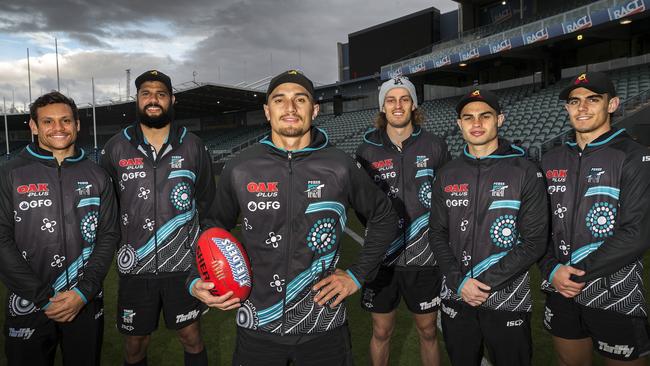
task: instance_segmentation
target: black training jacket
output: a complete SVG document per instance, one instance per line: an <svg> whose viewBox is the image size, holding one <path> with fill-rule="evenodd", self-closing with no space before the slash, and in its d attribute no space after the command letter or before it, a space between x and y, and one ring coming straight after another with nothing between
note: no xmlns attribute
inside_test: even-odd
<svg viewBox="0 0 650 366"><path fill-rule="evenodd" d="M194 261L194 246L200 232L200 227L210 227L208 213L216 189L209 155L200 139L185 128L172 125L168 138L158 154L146 140L138 123L126 128L109 140L102 151L101 163L114 179L120 204L122 239L117 255L118 269L121 275L155 276L166 273L187 272Z"/></svg>
<svg viewBox="0 0 650 366"><path fill-rule="evenodd" d="M443 299L462 301L460 294L466 279L473 278L491 287L490 296L480 307L495 310L518 311L531 311L530 283L528 272L530 266L542 256L546 248L548 233L548 208L543 177L535 165L524 158L524 150L499 138L499 147L493 154L479 159L469 154L466 146L462 155L444 166L439 172L433 187L430 227L430 240L441 271L445 278L441 295Z"/></svg>
<svg viewBox="0 0 650 366"><path fill-rule="evenodd" d="M650 150L632 140L623 129L608 131L588 145L581 152L576 143L571 142L550 151L543 156L542 165L546 175L552 215L552 237L547 253L539 263L545 281L541 287L546 290L555 291L551 284L553 275L561 263L586 271L585 276L572 276L572 281L587 282L581 293L574 300L586 306L637 316L647 316L642 277L642 256L650 246Z"/></svg>
<svg viewBox="0 0 650 366"><path fill-rule="evenodd" d="M110 178L102 168L86 158L83 150L77 149L72 157L66 158L60 166L50 152L38 148L34 143L24 148L16 157L1 168L0 181L0 277L9 290L7 316L18 316L30 314L46 306L53 293L69 290L75 290L86 303L100 294L103 281L110 266L119 237L117 206Z"/></svg>
<svg viewBox="0 0 650 366"><path fill-rule="evenodd" d="M356 158L381 189L388 195L399 217L399 232L392 242L386 254L383 265L394 265L400 269L415 269L434 266L436 262L430 247L428 238L431 195L431 188L436 173L450 158L446 143L441 139L424 130L420 126L415 126L412 135L403 141L401 150L391 142L385 129L372 129L365 134L364 140L357 150Z"/></svg>
<svg viewBox="0 0 650 366"><path fill-rule="evenodd" d="M333 272L339 259L339 249L347 219L348 208L351 207L367 219L368 234L356 262L346 270L359 286L374 276L397 227L397 218L386 195L377 188L358 164L342 151L331 146L324 131L312 127L311 144L305 149L290 152L276 147L269 136L228 163L220 177L215 205L216 215L223 228L232 230L241 214L243 243L252 267L252 293L238 310L236 318L239 327L258 331L258 334L299 335L321 333L346 323L346 309L344 303L332 309L327 305L323 307L314 302L313 285ZM188 277L189 290L198 275Z"/></svg>

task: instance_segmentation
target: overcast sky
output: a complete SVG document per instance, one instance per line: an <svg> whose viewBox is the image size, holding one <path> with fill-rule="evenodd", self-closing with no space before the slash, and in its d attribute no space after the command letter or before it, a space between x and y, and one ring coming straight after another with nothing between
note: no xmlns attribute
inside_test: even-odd
<svg viewBox="0 0 650 366"><path fill-rule="evenodd" d="M132 69L131 96L135 92L133 84L135 77L145 70L155 68L170 74L175 85L191 81L195 71L197 81L235 85L242 82L250 83L290 68L300 68L317 83L326 84L338 81L336 42L347 42L347 34L433 6L443 13L457 9L457 4L450 0L375 0L369 1L347 0L318 1L314 0L219 0L180 1L176 0L141 1L123 0L102 1L64 0L1 0L0 5L0 97L6 97L10 109L13 90L16 107L21 110L28 101L27 47L30 51L32 99L57 87L54 37L58 39L61 91L72 96L80 104L91 102L91 76L95 78L97 102L126 97L126 69Z"/></svg>

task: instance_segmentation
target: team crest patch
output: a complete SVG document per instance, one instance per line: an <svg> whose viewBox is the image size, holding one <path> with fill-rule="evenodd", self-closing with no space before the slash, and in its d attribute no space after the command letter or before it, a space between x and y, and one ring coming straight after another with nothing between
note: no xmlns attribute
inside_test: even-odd
<svg viewBox="0 0 650 366"><path fill-rule="evenodd" d="M183 156L173 156L171 157L171 161L170 163L171 169L182 169L182 164L184 160L185 159L181 157Z"/></svg>
<svg viewBox="0 0 650 366"><path fill-rule="evenodd" d="M307 190L304 192L307 193L307 198L321 198L322 193L322 189L326 186L322 184L320 180L311 180L313 181L308 181L307 186Z"/></svg>
<svg viewBox="0 0 650 366"><path fill-rule="evenodd" d="M427 156L422 156L418 155L417 157L416 155L416 167L421 168L425 168L427 167L427 163L429 159Z"/></svg>

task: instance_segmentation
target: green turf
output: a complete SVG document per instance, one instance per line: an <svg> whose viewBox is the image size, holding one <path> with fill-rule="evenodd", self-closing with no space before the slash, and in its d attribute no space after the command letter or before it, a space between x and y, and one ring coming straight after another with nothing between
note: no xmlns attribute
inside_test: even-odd
<svg viewBox="0 0 650 366"><path fill-rule="evenodd" d="M234 342L235 328L234 311L226 312L213 309L202 318L202 333L208 348L210 365L230 365ZM115 321L117 290L117 272L114 265L105 281L105 328L102 361L103 365L122 365L123 341L115 326ZM417 333L410 315L402 303L398 312L397 324L391 347L391 365L419 365L419 349ZM532 281L534 305L533 310L533 365L556 365L550 337L542 326L543 306L543 295L539 290L539 274L536 267L532 271ZM370 315L359 308L359 291L348 300L348 317L351 330L354 356L356 365L368 365L368 344L371 333L371 324ZM165 329L161 319L161 328L153 334L148 356L150 365L174 366L183 365L183 351L173 332ZM342 259L340 267L344 268L355 259L359 249L359 245L346 235L343 241ZM349 215L348 227L360 234L364 231L354 215ZM443 360L443 365L449 365L443 343L440 337ZM0 289L0 298L5 299L6 290L3 285ZM3 355L0 359L0 365L5 365L6 361ZM5 306L0 308L0 315L4 316ZM4 345L4 332L0 338ZM647 273L644 273L644 279L647 283ZM595 364L603 364L598 358ZM648 255L645 260L647 266Z"/></svg>

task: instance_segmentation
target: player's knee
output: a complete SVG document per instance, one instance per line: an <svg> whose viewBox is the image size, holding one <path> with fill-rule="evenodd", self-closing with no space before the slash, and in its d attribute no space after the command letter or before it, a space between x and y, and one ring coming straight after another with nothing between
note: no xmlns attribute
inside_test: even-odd
<svg viewBox="0 0 650 366"><path fill-rule="evenodd" d="M191 353L198 353L203 349L203 345L199 329L198 327L188 326L188 327L178 330L178 337L180 342L183 346L185 350Z"/></svg>
<svg viewBox="0 0 650 366"><path fill-rule="evenodd" d="M435 325L433 324L428 324L424 325L420 324L416 324L416 328L418 332L419 336L421 340L430 341L432 341L436 339L437 335L437 330Z"/></svg>
<svg viewBox="0 0 650 366"><path fill-rule="evenodd" d="M143 358L146 354L147 349L150 337L148 336L127 336L125 340L125 349L126 357L129 362L133 362L133 360L139 360Z"/></svg>
<svg viewBox="0 0 650 366"><path fill-rule="evenodd" d="M373 328L373 338L378 341L381 342L389 342L393 333L394 327L390 326L382 326L374 325Z"/></svg>

